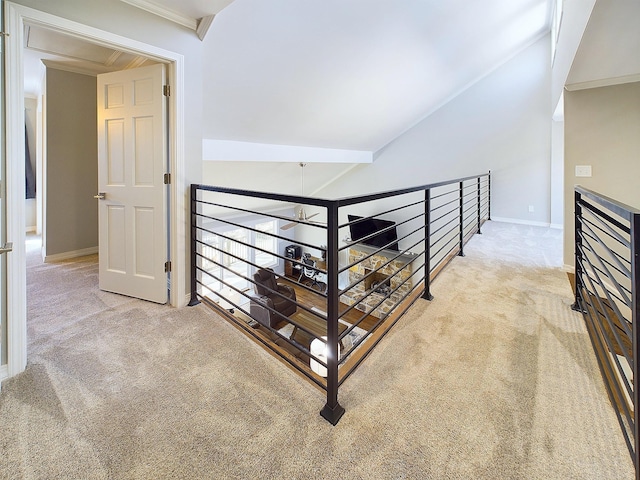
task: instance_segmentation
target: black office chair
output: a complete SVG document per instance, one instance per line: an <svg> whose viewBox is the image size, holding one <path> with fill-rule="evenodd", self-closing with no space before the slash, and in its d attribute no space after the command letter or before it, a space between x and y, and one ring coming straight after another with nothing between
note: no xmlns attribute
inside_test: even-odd
<svg viewBox="0 0 640 480"><path fill-rule="evenodd" d="M326 288L326 274L319 271L316 267L316 262L311 258L309 253L305 253L301 260L303 264L301 274L298 281L302 282L303 278L308 278L312 282L310 286L313 288L316 285L322 289ZM324 288L322 284L323 284L324 282Z"/></svg>

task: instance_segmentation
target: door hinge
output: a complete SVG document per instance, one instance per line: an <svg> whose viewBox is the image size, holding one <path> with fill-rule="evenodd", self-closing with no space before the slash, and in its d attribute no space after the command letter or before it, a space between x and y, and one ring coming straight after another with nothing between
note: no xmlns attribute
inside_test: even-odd
<svg viewBox="0 0 640 480"><path fill-rule="evenodd" d="M163 95L169 97L170 95L170 85L164 85L163 88Z"/></svg>
<svg viewBox="0 0 640 480"><path fill-rule="evenodd" d="M164 184L166 185L171 184L171 174L169 173L165 173L164 176Z"/></svg>
<svg viewBox="0 0 640 480"><path fill-rule="evenodd" d="M164 266L165 272L166 273L172 272L171 271L171 261L167 261Z"/></svg>

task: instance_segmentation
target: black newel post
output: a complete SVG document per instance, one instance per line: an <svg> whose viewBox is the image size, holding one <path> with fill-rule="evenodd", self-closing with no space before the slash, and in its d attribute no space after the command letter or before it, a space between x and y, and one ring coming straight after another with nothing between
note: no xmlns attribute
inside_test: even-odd
<svg viewBox="0 0 640 480"><path fill-rule="evenodd" d="M425 289L422 298L428 300L434 299L430 292L430 281L431 259L430 243L431 201L431 189L425 189L425 225L424 229L425 243L425 268L424 279Z"/></svg>
<svg viewBox="0 0 640 480"><path fill-rule="evenodd" d="M464 185L463 187L464 182L462 180L459 184L459 226L460 230L459 237L459 251L458 256L464 256L464 216L463 197Z"/></svg>
<svg viewBox="0 0 640 480"><path fill-rule="evenodd" d="M630 218L631 242L631 250L630 254L631 262L631 284L632 302L631 307L632 324L633 372L634 445L634 461L636 473L635 480L640 480L640 372L640 359L638 356L640 345L640 330L637 324L640 319L640 241L640 214L633 213Z"/></svg>
<svg viewBox="0 0 640 480"><path fill-rule="evenodd" d="M574 191L574 264L574 303L571 308L576 311L582 312L582 308L580 299L582 280L582 223L581 195L578 191Z"/></svg>
<svg viewBox="0 0 640 480"><path fill-rule="evenodd" d="M488 176L488 220L491 221L491 172L489 169Z"/></svg>
<svg viewBox="0 0 640 480"><path fill-rule="evenodd" d="M200 302L197 297L197 255L196 257L197 246L197 185L193 184L192 183L190 193L191 225L190 233L192 238L190 242L191 248L190 255L191 269L190 267L191 275L191 297L188 306L194 306L199 304Z"/></svg>
<svg viewBox="0 0 640 480"><path fill-rule="evenodd" d="M338 284L338 203L333 201L327 209L327 274L328 278L327 295L327 380L327 403L320 412L321 416L335 426L346 411L338 402L338 344L339 340L338 325L338 308L339 298L338 293L339 289Z"/></svg>
<svg viewBox="0 0 640 480"><path fill-rule="evenodd" d="M481 229L481 177L478 177L477 182L477 232L478 234L482 234Z"/></svg>

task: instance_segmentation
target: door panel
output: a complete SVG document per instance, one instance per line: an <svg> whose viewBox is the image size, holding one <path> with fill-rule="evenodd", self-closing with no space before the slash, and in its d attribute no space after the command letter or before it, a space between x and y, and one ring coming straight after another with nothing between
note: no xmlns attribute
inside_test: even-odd
<svg viewBox="0 0 640 480"><path fill-rule="evenodd" d="M99 202L99 249L100 263L99 280L101 289L160 303L167 302L167 275L164 268L167 254L166 186L163 181L167 163L166 154L166 101L163 95L164 65L147 67L106 74L98 76L98 96L99 192L106 194Z"/></svg>

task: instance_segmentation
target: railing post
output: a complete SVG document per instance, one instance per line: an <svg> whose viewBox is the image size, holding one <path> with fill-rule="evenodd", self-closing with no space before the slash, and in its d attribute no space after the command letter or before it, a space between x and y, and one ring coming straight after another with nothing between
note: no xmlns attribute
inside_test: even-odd
<svg viewBox="0 0 640 480"><path fill-rule="evenodd" d="M200 303L197 296L197 254L196 256L197 248L197 204L197 185L192 184L190 193L191 223L191 239L190 243L191 247L190 255L191 267L190 269L191 273L191 297L188 306L194 306Z"/></svg>
<svg viewBox="0 0 640 480"><path fill-rule="evenodd" d="M477 180L477 232L478 234L482 234L481 229L481 177L479 176Z"/></svg>
<svg viewBox="0 0 640 480"><path fill-rule="evenodd" d="M460 226L459 241L459 251L458 256L464 256L464 216L463 199L464 183L462 180L459 184L459 222Z"/></svg>
<svg viewBox="0 0 640 480"><path fill-rule="evenodd" d="M630 220L630 230L631 250L630 254L631 264L631 304L633 361L633 389L634 443L634 463L636 472L635 479L640 480L640 372L640 359L638 354L640 346L640 330L637 324L640 319L640 291L640 214L632 214Z"/></svg>
<svg viewBox="0 0 640 480"><path fill-rule="evenodd" d="M574 191L574 273L574 303L571 307L573 311L583 312L582 306L580 300L580 296L582 280L581 281L582 270L581 272L582 264L582 226L581 222L582 220L581 195L578 191Z"/></svg>
<svg viewBox="0 0 640 480"><path fill-rule="evenodd" d="M338 403L338 345L339 341L338 322L339 313L338 308L339 299L338 270L338 203L333 201L327 209L327 257L326 261L327 275L327 361L327 376L326 381L327 403L320 412L321 416L333 425L336 425L346 410Z"/></svg>
<svg viewBox="0 0 640 480"><path fill-rule="evenodd" d="M425 192L425 261L425 270L424 279L425 289L422 298L428 300L433 300L433 296L430 292L430 281L431 259L430 244L431 202L431 189L426 189Z"/></svg>
<svg viewBox="0 0 640 480"><path fill-rule="evenodd" d="M488 220L491 221L491 172L489 169L488 176Z"/></svg>

